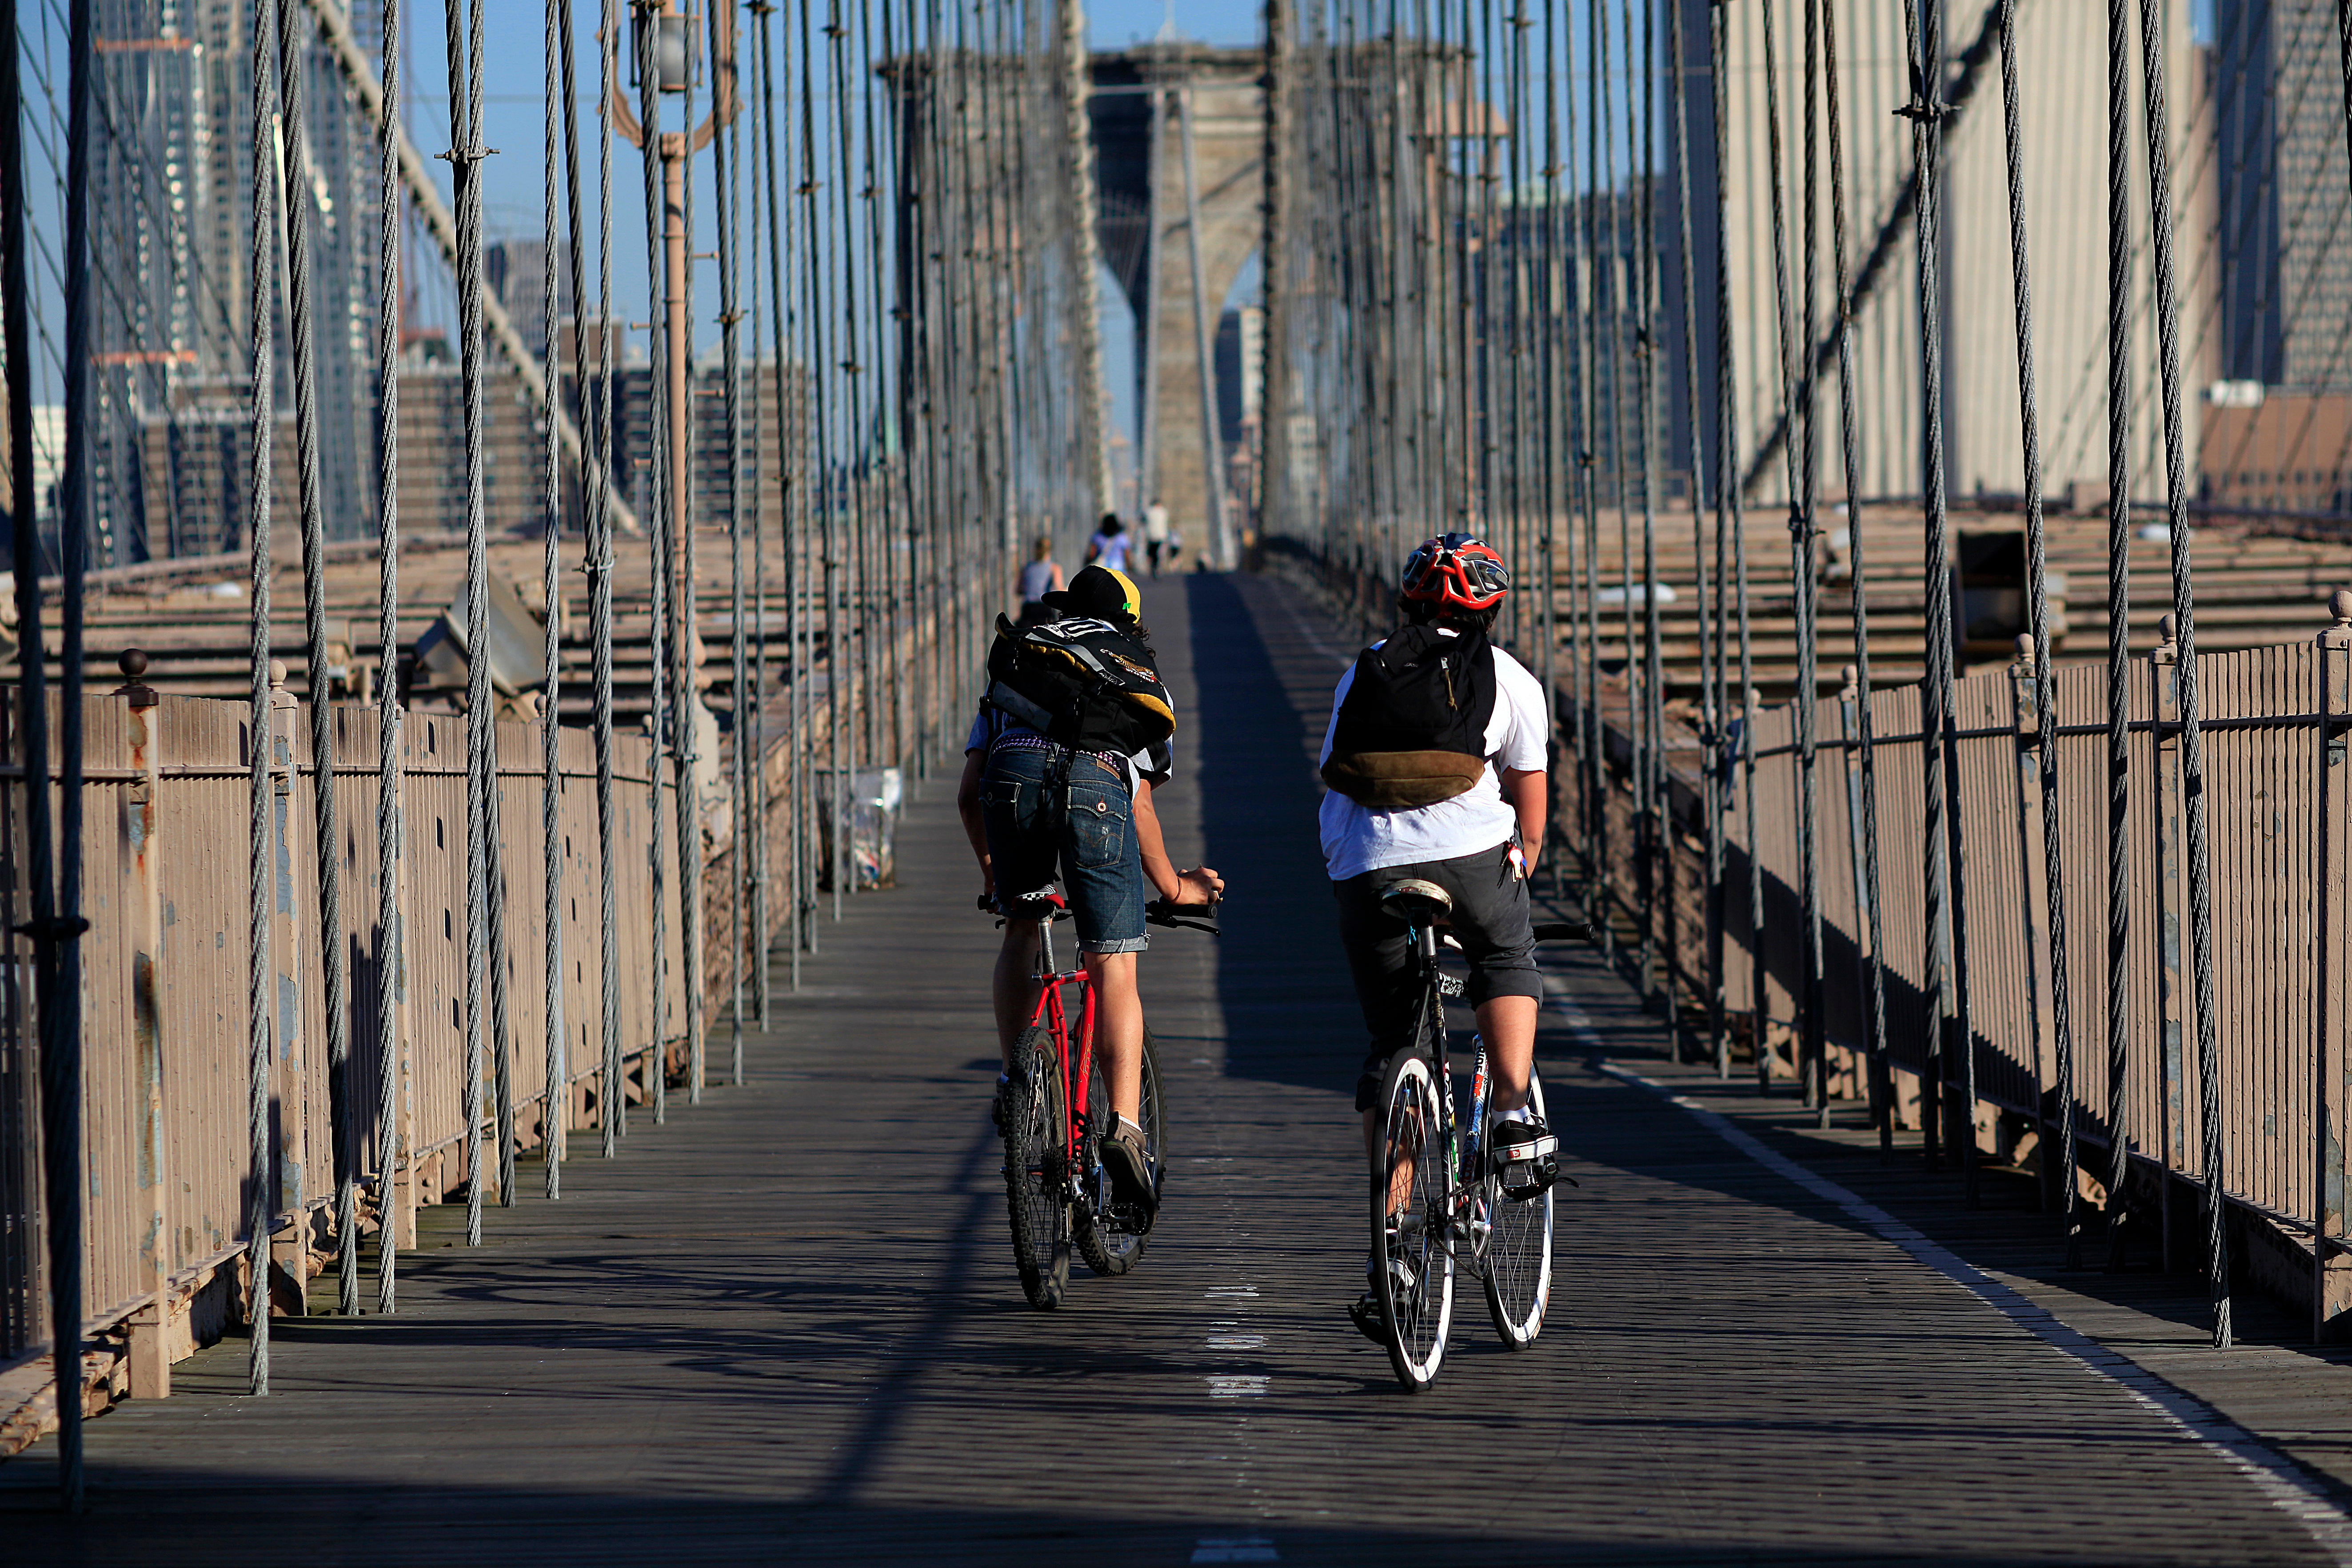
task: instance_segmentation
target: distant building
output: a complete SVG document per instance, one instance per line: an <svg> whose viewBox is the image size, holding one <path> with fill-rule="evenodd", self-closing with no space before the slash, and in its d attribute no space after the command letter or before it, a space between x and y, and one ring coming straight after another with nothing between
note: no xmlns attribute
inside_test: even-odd
<svg viewBox="0 0 2352 1568"><path fill-rule="evenodd" d="M2203 432L2204 499L2214 507L2234 510L2352 513L2352 392L2273 392L2257 401L2238 399L2212 403L2205 411Z"/></svg>
<svg viewBox="0 0 2352 1568"><path fill-rule="evenodd" d="M506 239L488 245L485 253L485 274L489 292L497 298L534 359L543 362L547 353L545 271L549 248L543 239ZM557 317L560 321L572 316L568 247L558 245L555 248Z"/></svg>
<svg viewBox="0 0 2352 1568"><path fill-rule="evenodd" d="M2222 375L2303 392L2352 390L2352 249L2343 231L2347 189L2346 120L2335 9L2305 0L2216 0L2213 90L2218 108L2215 163L2220 174Z"/></svg>

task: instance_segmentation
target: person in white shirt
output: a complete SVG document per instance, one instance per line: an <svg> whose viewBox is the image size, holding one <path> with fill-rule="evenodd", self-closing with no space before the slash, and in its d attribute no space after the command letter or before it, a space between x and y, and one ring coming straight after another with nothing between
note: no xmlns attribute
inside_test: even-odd
<svg viewBox="0 0 2352 1568"><path fill-rule="evenodd" d="M1356 1093L1370 1159L1379 1162L1379 1095L1391 1055L1411 1048L1418 977L1406 927L1381 906L1384 890L1408 878L1434 882L1453 899L1449 924L1472 969L1467 988L1494 1074L1492 1149L1498 1160L1527 1161L1544 1186L1556 1177L1556 1141L1528 1101L1541 992L1527 883L1546 835L1549 731L1545 692L1533 674L1486 639L1510 581L1496 552L1466 532L1426 541L1409 559L1402 576L1400 631L1366 651L1339 682L1320 759L1328 792L1319 810L1320 841L1339 907L1339 930L1370 1037ZM1384 1339L1378 1305L1369 1290L1349 1313L1369 1338Z"/></svg>
<svg viewBox="0 0 2352 1568"><path fill-rule="evenodd" d="M1116 513L1105 513L1097 531L1089 540L1086 560L1088 564L1101 566L1107 570L1124 574L1128 572L1128 558L1132 541Z"/></svg>
<svg viewBox="0 0 2352 1568"><path fill-rule="evenodd" d="M1171 535L1168 510L1155 496L1142 513L1142 529L1150 574L1156 578L1162 563L1163 553L1172 562L1173 552L1170 548Z"/></svg>

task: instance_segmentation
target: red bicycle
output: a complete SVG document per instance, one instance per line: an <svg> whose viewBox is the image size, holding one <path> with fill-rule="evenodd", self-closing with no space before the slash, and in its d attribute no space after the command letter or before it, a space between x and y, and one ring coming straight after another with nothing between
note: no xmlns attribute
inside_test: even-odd
<svg viewBox="0 0 2352 1568"><path fill-rule="evenodd" d="M1015 1262L1026 1299L1040 1310L1057 1306L1066 1289L1072 1247L1097 1275L1125 1275L1141 1259L1151 1227L1152 1207L1117 1199L1100 1156L1100 1141L1115 1124L1108 1083L1094 1070L1096 996L1084 967L1059 970L1053 952L1053 926L1071 914L1063 894L1049 889L1008 900L1039 923L1036 1005L1017 1043L999 1116L1005 1145L1004 1173ZM1143 1037L1139 1116L1148 1171L1155 1202L1164 1188L1168 1144L1165 1109L1155 1042L1147 1027ZM1156 900L1146 908L1150 923L1217 932L1214 907L1169 906ZM1076 1032L1064 993L1077 989Z"/></svg>

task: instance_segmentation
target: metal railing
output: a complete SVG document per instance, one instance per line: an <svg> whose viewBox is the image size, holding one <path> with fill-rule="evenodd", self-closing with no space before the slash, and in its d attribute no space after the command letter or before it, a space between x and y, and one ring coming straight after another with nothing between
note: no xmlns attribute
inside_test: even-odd
<svg viewBox="0 0 2352 1568"><path fill-rule="evenodd" d="M2030 660L1958 680L1948 748L1954 873L1965 918L1954 958L1972 1037L1966 1055L1938 1040L1925 879L1920 688L1870 693L1887 1055L1874 1062L1856 691L1821 700L1817 714L1823 1018L1832 1097L1864 1100L1891 1125L1920 1127L1963 1165L1982 1157L2033 1163L2055 1208L2071 1118L2083 1194L2105 1202L2107 1226L2142 1237L2171 1265L2202 1261L2182 1227L2194 1204L2177 1180L2216 1184L2230 1207L2264 1221L2265 1241L2239 1254L2282 1293L2308 1294L2315 1332L2352 1307L2344 1225L2346 1067L2352 1055L2352 944L2347 944L2347 846L2352 846L2352 593L2336 594L2333 624L2315 640L2200 657L2217 994L2213 1074L2200 1062L2188 956L2176 653L2169 640L2133 666L2126 774L2115 780L2106 761L2105 670L2084 666L2054 673L2058 791L2043 796ZM1797 707L1792 703L1759 710L1754 738L1754 845L1737 745L1724 748L1725 862L1710 921L1702 780L1695 769L1675 769L1661 895L1644 900L1596 877L1591 889L1637 950L1646 912L1659 988L1698 1033L1711 1012L1753 1042L1759 1074L1797 1079L1804 1067L1797 1033L1806 950L1799 889ZM2122 1035L2109 1035L2108 821L2111 786L2126 789L2128 889ZM1633 843L1632 781L1611 767L1601 803L1582 798L1583 771L1559 772L1564 820L1583 824L1601 805L1616 844ZM2055 814L2063 841L2064 950L2053 943L2043 814ZM2063 1061L2052 1006L2054 965L2063 964L2072 1000L2072 1061ZM1749 855L1762 869L1764 921L1755 929L1747 898ZM2120 1136L2130 1169L2118 1194L2110 1152ZM2209 1093L2219 1149L2205 1133Z"/></svg>

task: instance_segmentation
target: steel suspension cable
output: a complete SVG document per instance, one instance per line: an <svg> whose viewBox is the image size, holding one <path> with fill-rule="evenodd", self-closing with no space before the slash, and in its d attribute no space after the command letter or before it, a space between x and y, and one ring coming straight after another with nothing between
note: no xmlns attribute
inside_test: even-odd
<svg viewBox="0 0 2352 1568"><path fill-rule="evenodd" d="M743 1082L743 1008L745 971L752 943L747 923L745 849L749 840L750 713L758 701L748 684L742 537L745 506L745 429L741 405L740 312L738 290L740 160L736 121L740 105L734 105L717 121L712 140L716 187L724 413L727 455L730 629L732 832L730 850L731 934L730 1016L730 1083ZM720 7L711 7L709 24L714 58L720 50ZM735 24L730 6L725 26L731 31ZM735 48L731 37L724 41L730 58Z"/></svg>
<svg viewBox="0 0 2352 1568"><path fill-rule="evenodd" d="M2067 1267L2080 1266L2074 1068L2063 877L2063 829L2058 809L2057 726L2051 664L2041 445L2020 109L2016 70L2015 0L2000 0L2004 142L2021 420L2021 442L2028 546L2028 589L2033 647L2032 658L2042 812L2060 1152L2057 1178L2065 1221Z"/></svg>
<svg viewBox="0 0 2352 1568"><path fill-rule="evenodd" d="M2127 0L2107 0L2108 257L2107 367L2108 435L2108 652L2106 686L2107 858L2107 936L2106 970L2109 1267L2120 1268L2129 1213L2126 1195L2129 1162L2127 1067L2130 1035L2130 915L2129 721L2131 677L2129 605L2131 393L2129 378L2131 267L2129 182L2131 43ZM2339 15L2346 16L2347 121L2352 118L2352 0L2339 0Z"/></svg>
<svg viewBox="0 0 2352 1568"><path fill-rule="evenodd" d="M1738 755L1742 776L1743 843L1748 885L1751 1008L1757 1068L1760 1081L1768 1084L1769 1054L1765 1040L1769 1013L1762 938L1764 912L1759 826L1755 806L1757 708L1753 675L1742 487L1737 480L1738 411L1728 258L1728 189L1719 172L1728 167L1727 55L1724 6L1710 6L1710 39L1715 116L1714 150L1717 172L1716 211L1717 393L1718 408L1717 560L1720 572L1723 536L1730 538L1738 637L1740 724ZM1723 1079L1730 1075L1728 1034L1718 1043L1717 1073ZM1717 638L1719 701L1727 712L1728 693L1721 693L1722 638Z"/></svg>
<svg viewBox="0 0 2352 1568"><path fill-rule="evenodd" d="M559 542L563 509L558 420L550 417L543 449L543 517L542 593L545 612L541 730L542 794L541 797L544 1047L541 1144L545 1196L559 1199L570 1101L562 986L562 921L560 738L560 629L562 617ZM543 184L542 326L551 403L562 399L557 256L559 216L568 214L566 280L574 304L574 395L579 393L581 272L576 110L573 90L573 42L571 0L547 0L545 14ZM558 110L562 116L562 157L565 189L558 187ZM583 468L583 497L595 483Z"/></svg>
<svg viewBox="0 0 2352 1568"><path fill-rule="evenodd" d="M2214 1348L2229 1348L2233 1338L2226 1217L2226 1150L2219 1072L2208 813L2195 631L2187 455L2184 432L2162 20L2158 5L2141 0L2141 47L2154 270L2157 294L2172 585L2178 658L2175 668L2186 826L2186 881L2198 1053L2208 1268Z"/></svg>
<svg viewBox="0 0 2352 1568"><path fill-rule="evenodd" d="M277 0L257 0L253 9L251 160L254 226L249 274L248 322L252 333L249 477L250 606L248 745L248 1165L246 1219L248 1242L248 1392L259 1395L268 1393L273 1173L269 1134L276 1005L271 948L275 722L270 666L271 490L274 426L274 304L276 289L276 35L280 18ZM37 584L37 576L19 578L20 584Z"/></svg>
<svg viewBox="0 0 2352 1568"><path fill-rule="evenodd" d="M662 761L675 718L669 700L670 535L675 526L671 441L672 342L666 313L678 305L654 293L666 279L658 34L656 0L630 0L637 14L637 59L643 187L647 256L652 372L648 378L648 504L650 717L646 786L652 995L651 1027L642 1063L642 1093L656 1126L666 1121L669 952L663 841Z"/></svg>
<svg viewBox="0 0 2352 1568"><path fill-rule="evenodd" d="M1858 756L1862 884L1859 889L1868 944L1865 1000L1869 1016L1872 1115L1884 1161L1892 1149L1894 1110L1886 1021L1880 851L1868 614L1868 584L1863 521L1858 398L1853 340L1853 300L1849 296L1843 140L1834 4L1822 4L1822 77L1826 91L1833 297L1837 312L1840 437L1845 489L1854 662L1854 743Z"/></svg>
<svg viewBox="0 0 2352 1568"><path fill-rule="evenodd" d="M846 853L845 824L845 784L843 763L841 618L835 573L838 563L835 474L833 470L829 387L832 382L826 331L826 270L820 259L831 252L817 175L814 68L814 46L811 42L811 0L799 0L799 31L803 43L801 81L803 182L807 252L805 273L817 453L814 502L818 511L819 553L815 585L823 596L827 717L826 819L832 826L826 839L826 878L831 889L834 921L841 920Z"/></svg>
<svg viewBox="0 0 2352 1568"><path fill-rule="evenodd" d="M379 128L381 219L377 315L377 411L379 571L378 768L375 857L377 887L376 1041L378 1065L378 1312L389 1315L396 1307L398 1209L413 1200L396 1185L396 1163L415 1152L404 1145L408 1107L408 1068L397 1000L404 993L407 955L401 900L404 832L402 710L396 677L399 596L398 428L403 216L398 111L402 45L399 0L383 0L383 89Z"/></svg>
<svg viewBox="0 0 2352 1568"><path fill-rule="evenodd" d="M706 710L696 677L703 657L698 625L698 507L695 436L698 378L695 349L695 102L690 72L681 107L677 150L684 258L677 273L677 319L682 323L674 346L684 363L672 367L671 381L682 398L669 412L677 451L670 470L673 521L665 534L664 572L671 580L671 726L676 885L680 921L688 1104L699 1104L707 1076L707 1038L700 748ZM711 122L715 139L719 106L715 77Z"/></svg>
<svg viewBox="0 0 2352 1568"><path fill-rule="evenodd" d="M483 1146L481 1115L487 998L493 936L489 925L488 804L494 761L488 630L486 465L479 170L480 0L473 0L470 40L463 0L445 0L445 28L452 136L450 153L457 205L458 276L467 508L467 930L463 1077L459 1102L464 1118L467 1246L480 1244Z"/></svg>
<svg viewBox="0 0 2352 1568"><path fill-rule="evenodd" d="M295 411L296 464L302 552L313 820L319 884L320 958L323 989L336 1209L340 1310L347 1316L358 1315L356 1151L350 1076L348 984L341 905L342 847L335 796L334 724L327 687L326 589L310 226L310 195L302 84L308 43L299 28L285 27L278 37L287 289Z"/></svg>
<svg viewBox="0 0 2352 1568"><path fill-rule="evenodd" d="M1708 956L1702 982L1710 1055L1719 1059L1727 1047L1718 942L1723 853L1722 806L1717 764L1720 752L1719 710L1708 677L1711 649L1706 547L1706 489L1698 355L1690 159L1691 147L1685 91L1685 43L1682 5L1666 6L1671 152L1676 180L1677 260L1686 418L1690 442L1693 565L1699 677L1698 729L1702 774L1700 802L1705 823L1706 855L1700 918Z"/></svg>
<svg viewBox="0 0 2352 1568"><path fill-rule="evenodd" d="M621 1035L614 694L614 576L615 569L612 500L614 436L615 327L612 318L613 104L617 87L619 0L604 0L600 7L598 122L599 289L595 322L598 477L591 497L585 569L589 582L592 699L598 847L601 1067L598 1092L598 1119L602 1157L614 1158L626 1122L625 1069Z"/></svg>

